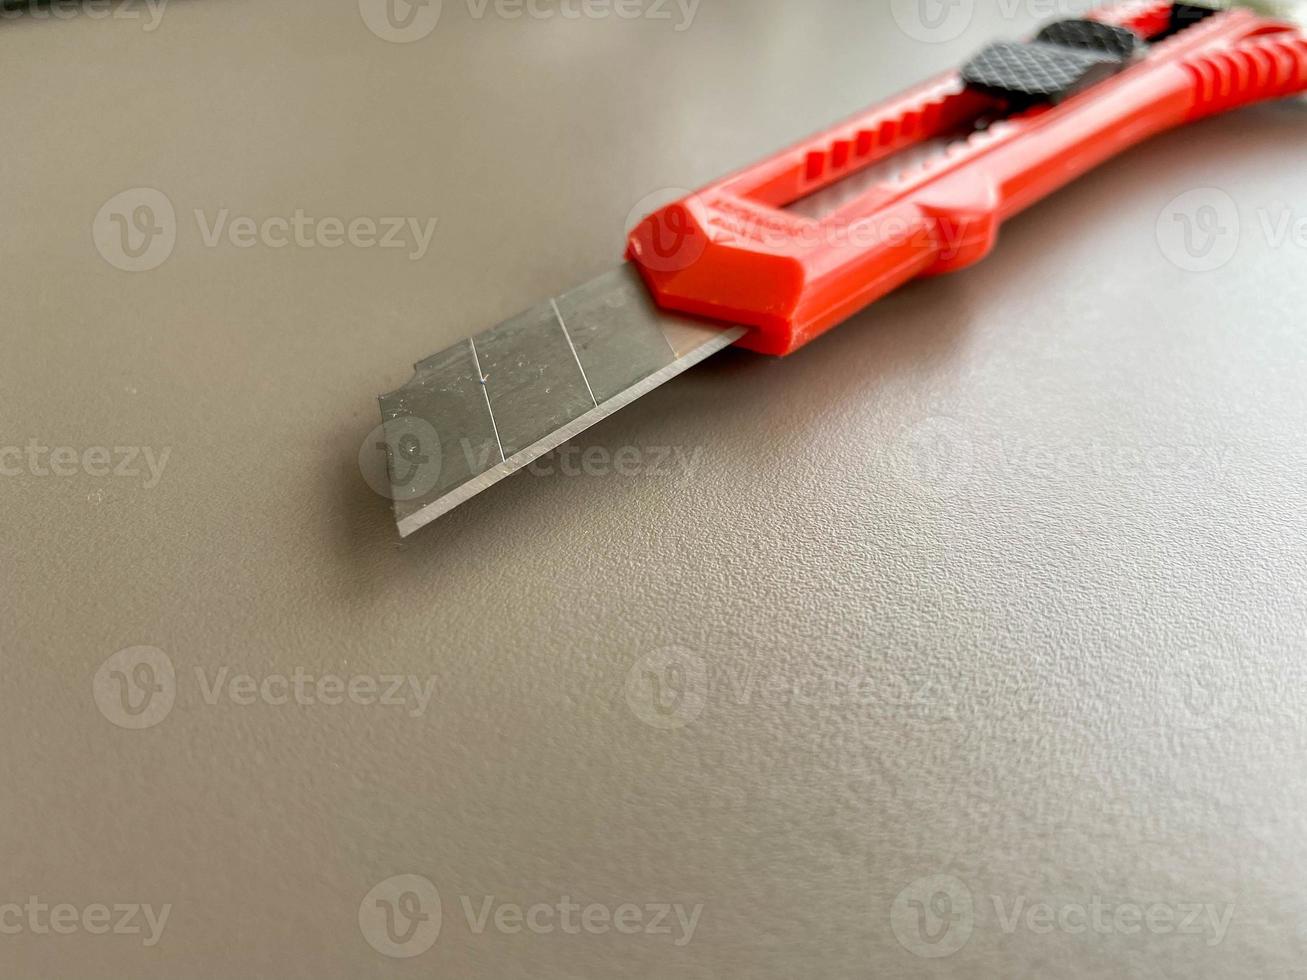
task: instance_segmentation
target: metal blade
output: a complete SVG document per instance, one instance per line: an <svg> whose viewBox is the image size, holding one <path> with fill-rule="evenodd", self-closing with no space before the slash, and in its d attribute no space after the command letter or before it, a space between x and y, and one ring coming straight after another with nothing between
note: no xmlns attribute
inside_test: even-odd
<svg viewBox="0 0 1307 980"><path fill-rule="evenodd" d="M381 398L391 492L400 535L408 535L746 334L745 327L715 327L657 309L637 271L628 264L416 364L414 377L405 386Z"/></svg>

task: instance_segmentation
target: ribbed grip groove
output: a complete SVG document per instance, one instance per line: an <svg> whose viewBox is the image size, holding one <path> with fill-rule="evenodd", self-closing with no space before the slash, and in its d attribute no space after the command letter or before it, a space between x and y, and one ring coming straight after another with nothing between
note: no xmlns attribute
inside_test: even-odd
<svg viewBox="0 0 1307 980"><path fill-rule="evenodd" d="M848 174L909 145L950 133L988 107L988 101L951 81L947 86L930 91L917 103L893 108L883 117L870 120L856 130L822 147L808 151L804 161L804 179L808 182L817 182Z"/></svg>
<svg viewBox="0 0 1307 980"><path fill-rule="evenodd" d="M1256 102L1290 96L1307 90L1307 39L1293 33L1287 32L1252 39L1233 49L1196 56L1182 63L1193 80L1195 103L1190 119L1197 119Z"/></svg>

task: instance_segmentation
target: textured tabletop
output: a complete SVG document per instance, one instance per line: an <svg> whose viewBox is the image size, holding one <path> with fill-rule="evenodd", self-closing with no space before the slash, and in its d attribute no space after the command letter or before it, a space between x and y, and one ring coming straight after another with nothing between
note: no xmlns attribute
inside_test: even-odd
<svg viewBox="0 0 1307 980"><path fill-rule="evenodd" d="M1212 120L1134 150L1010 223L993 258L964 274L912 285L788 359L725 351L401 544L375 480L377 395L407 381L413 362L613 266L631 216L795 140L1077 3L724 0L391 0L111 0L0 17L3 351L0 390L0 975L17 978L510 978L1291 977L1307 951L1307 664L1307 274L1307 106L1283 103Z"/></svg>

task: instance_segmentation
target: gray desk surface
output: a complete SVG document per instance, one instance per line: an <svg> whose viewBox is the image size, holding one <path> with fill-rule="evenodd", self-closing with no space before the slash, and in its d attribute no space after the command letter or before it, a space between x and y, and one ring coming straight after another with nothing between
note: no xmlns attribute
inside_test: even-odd
<svg viewBox="0 0 1307 980"><path fill-rule="evenodd" d="M385 391L419 358L613 264L630 210L665 187L693 187L960 60L994 34L1023 34L1043 5L986 4L922 42L895 24L910 4L703 0L690 20L606 16L509 18L452 0L429 36L401 45L374 35L352 1L175 0L153 29L145 6L0 22L5 351L0 363L0 500L0 906L0 972L12 977L1221 977L1297 976L1307 949L1307 775L1304 768L1307 296L1302 104L1263 107L1156 140L1017 220L983 268L907 289L785 362L730 351L584 435L578 445L633 456L508 480L403 546L355 463ZM228 217L437 218L429 248L250 246L204 237L225 208ZM438 889L443 915L435 944L407 960L382 955L385 902L412 888L416 874ZM141 186L165 194L177 215L171 254L153 271L127 272L114 220L170 230L116 195ZM172 906L159 941L102 927L94 903ZM395 706L330 678L432 677L429 702L403 688ZM137 716L115 699L151 677L158 690ZM644 908L661 902L698 915L693 932ZM75 909L49 932L28 899ZM564 897L593 910L585 928L556 908ZM513 906L553 907L515 933ZM661 715L649 699L650 674L663 680ZM431 917L401 952L430 940ZM1178 209L1195 222L1187 254Z"/></svg>

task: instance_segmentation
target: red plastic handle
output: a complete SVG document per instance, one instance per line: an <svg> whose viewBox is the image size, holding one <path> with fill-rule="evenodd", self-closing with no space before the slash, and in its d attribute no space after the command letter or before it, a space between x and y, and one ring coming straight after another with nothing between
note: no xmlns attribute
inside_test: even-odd
<svg viewBox="0 0 1307 980"><path fill-rule="evenodd" d="M1307 90L1307 40L1293 24L1265 19L1245 10L1232 10L1212 17L1152 46L1138 63L1056 106L1042 106L1009 116L1002 100L967 88L956 73L933 80L762 162L727 177L646 217L631 233L628 250L660 307L754 327L739 344L764 353L788 354L913 277L954 271L978 261L994 247L1000 223L1115 155L1157 133L1210 114ZM784 208L915 144L960 133L969 134L914 169L881 181L817 220ZM1097 13L1097 19L1155 37L1170 24L1171 2L1132 3ZM986 127L975 128L987 116L999 119Z"/></svg>

